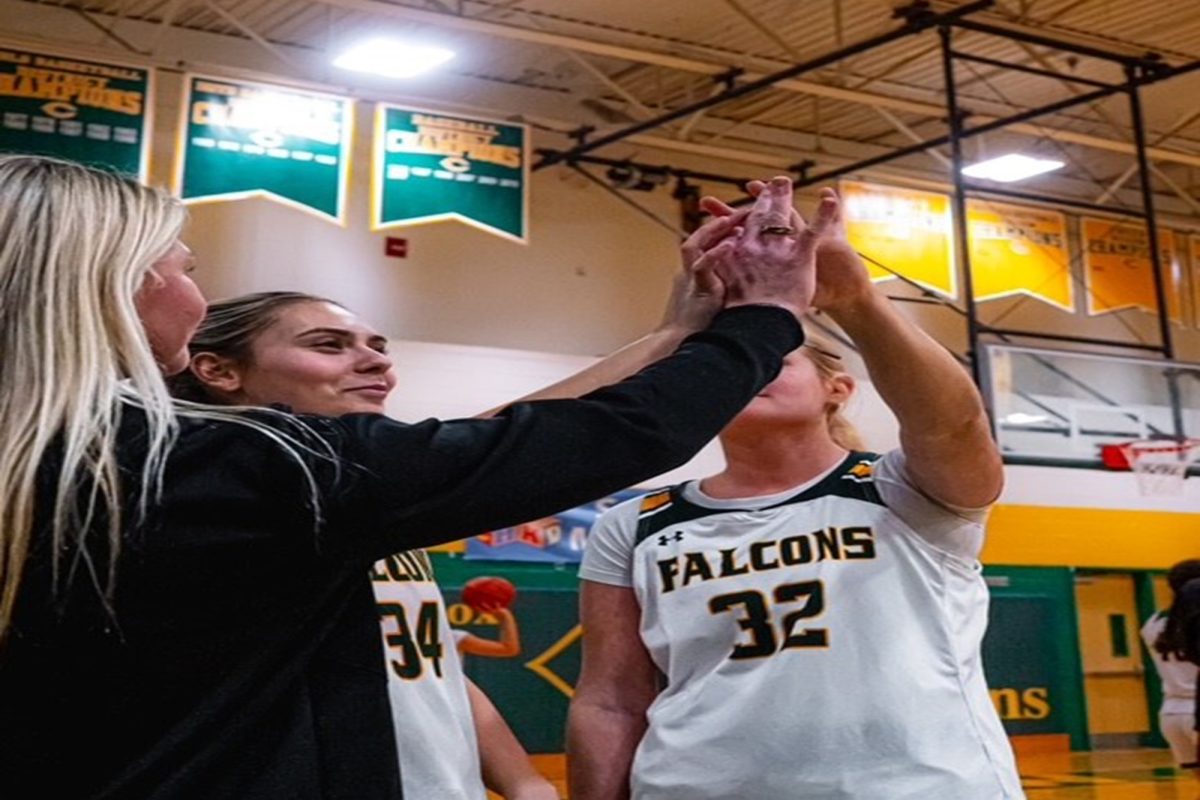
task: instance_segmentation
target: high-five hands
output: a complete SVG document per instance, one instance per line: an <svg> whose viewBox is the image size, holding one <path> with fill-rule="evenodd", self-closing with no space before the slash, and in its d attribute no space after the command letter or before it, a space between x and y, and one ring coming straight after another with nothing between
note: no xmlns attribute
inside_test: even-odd
<svg viewBox="0 0 1200 800"><path fill-rule="evenodd" d="M753 304L771 304L783 307L799 317L812 306L817 292L817 251L823 240L833 233L839 217L837 197L831 190L824 190L811 222L807 222L794 210L792 182L788 177L777 177L765 184L754 182L748 187L757 200L749 211L735 211L715 202L706 203L708 211L720 215L704 227L709 229L694 245L704 251L693 263L693 273L714 273L723 285L725 308Z"/></svg>

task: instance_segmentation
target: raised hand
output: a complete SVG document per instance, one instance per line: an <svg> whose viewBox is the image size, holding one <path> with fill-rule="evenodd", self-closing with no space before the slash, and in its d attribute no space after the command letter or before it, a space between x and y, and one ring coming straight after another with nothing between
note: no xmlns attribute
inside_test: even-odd
<svg viewBox="0 0 1200 800"><path fill-rule="evenodd" d="M673 280L672 289L659 330L676 330L686 335L703 329L724 305L725 292L724 285L711 262L702 265L700 261L704 252L732 233L738 224L750 212L730 210L730 214L711 219L694 232L681 246L682 267Z"/></svg>
<svg viewBox="0 0 1200 800"><path fill-rule="evenodd" d="M816 290L816 254L818 245L832 223L837 204L835 195L823 198L810 224L793 209L793 195L791 179L777 176L764 186L752 186L750 190L760 189L754 205L742 220L736 213L716 219L729 224L741 220L726 237L710 247L696 263L696 270L713 269L725 284L725 307L753 304L773 304L786 308L798 316L810 307Z"/></svg>
<svg viewBox="0 0 1200 800"><path fill-rule="evenodd" d="M829 224L817 246L816 265L816 290L812 302L814 308L836 314L871 296L874 290L866 265L848 241L840 200L832 188L821 189L821 206L830 210Z"/></svg>

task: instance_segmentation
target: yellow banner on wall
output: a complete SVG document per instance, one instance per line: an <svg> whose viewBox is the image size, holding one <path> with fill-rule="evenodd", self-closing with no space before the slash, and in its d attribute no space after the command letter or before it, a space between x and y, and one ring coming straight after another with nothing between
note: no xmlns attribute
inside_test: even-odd
<svg viewBox="0 0 1200 800"><path fill-rule="evenodd" d="M941 194L848 181L843 181L839 186L849 239L853 247L867 259L872 280L879 282L902 276L947 297L956 298L958 293L953 248L950 197ZM873 264L871 260L883 265L887 270Z"/></svg>
<svg viewBox="0 0 1200 800"><path fill-rule="evenodd" d="M970 199L967 208L970 262L975 300L983 301L1021 294L1041 300L1068 311L1074 311L1074 302L1065 216L1059 212L1038 208Z"/></svg>
<svg viewBox="0 0 1200 800"><path fill-rule="evenodd" d="M1151 313L1159 312L1154 287L1153 269L1145 226L1085 217L1081 219L1081 237L1083 242L1088 314L1094 316L1129 308L1138 308ZM1164 287L1168 302L1169 316L1173 322L1182 320L1181 271L1172 233L1163 229L1158 236L1161 257L1165 273Z"/></svg>

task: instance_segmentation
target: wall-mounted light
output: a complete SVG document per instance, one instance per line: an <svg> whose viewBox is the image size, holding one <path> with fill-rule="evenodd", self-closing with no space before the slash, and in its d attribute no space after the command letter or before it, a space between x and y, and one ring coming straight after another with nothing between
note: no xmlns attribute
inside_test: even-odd
<svg viewBox="0 0 1200 800"><path fill-rule="evenodd" d="M1040 159L1013 153L990 159L967 166L962 169L963 175L1000 182L1013 182L1023 180L1033 176L1059 169L1064 166L1064 162L1047 159Z"/></svg>
<svg viewBox="0 0 1200 800"><path fill-rule="evenodd" d="M369 73L394 78L410 78L428 71L454 58L454 52L443 48L378 38L361 43L340 54L333 62L334 66L349 70Z"/></svg>

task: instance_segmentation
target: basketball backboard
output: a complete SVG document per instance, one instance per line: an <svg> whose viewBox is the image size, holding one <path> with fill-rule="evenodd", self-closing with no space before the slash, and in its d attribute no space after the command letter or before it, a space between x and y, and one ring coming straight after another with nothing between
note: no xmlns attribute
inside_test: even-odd
<svg viewBox="0 0 1200 800"><path fill-rule="evenodd" d="M1018 463L1103 468L1100 446L1150 439L1200 438L1200 365L990 344L984 347L981 373L998 443L1007 463Z"/></svg>

